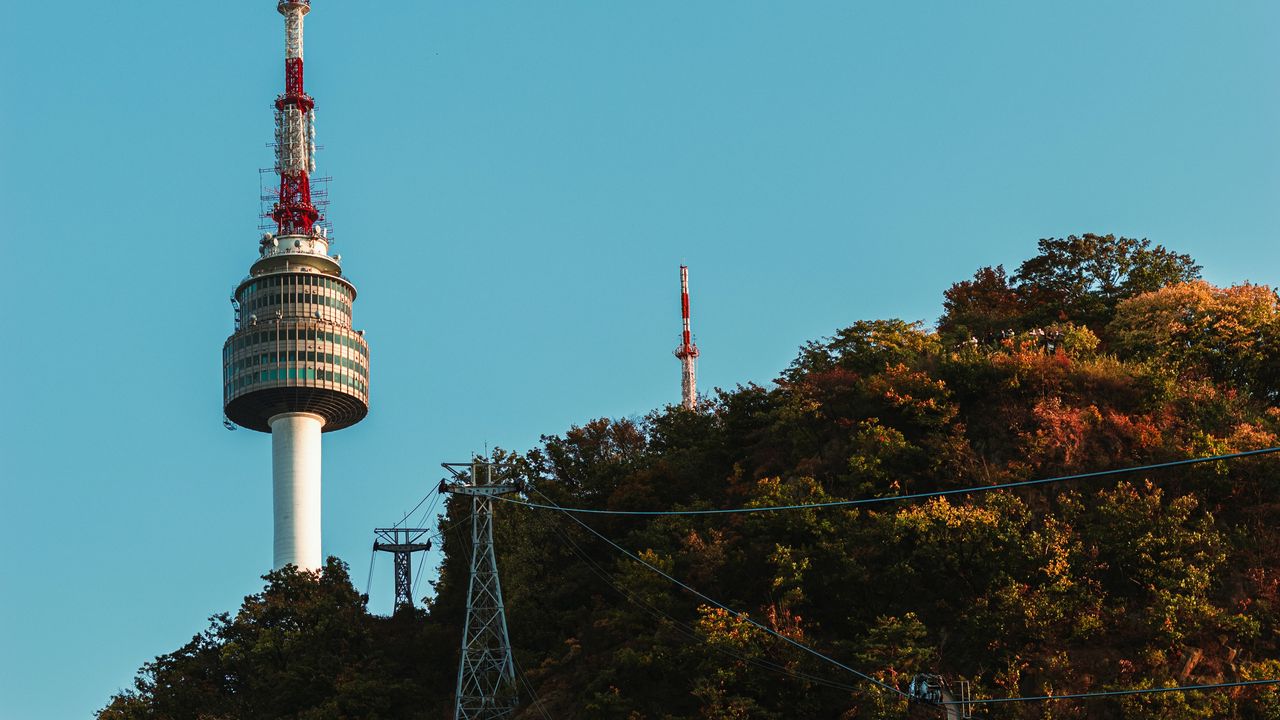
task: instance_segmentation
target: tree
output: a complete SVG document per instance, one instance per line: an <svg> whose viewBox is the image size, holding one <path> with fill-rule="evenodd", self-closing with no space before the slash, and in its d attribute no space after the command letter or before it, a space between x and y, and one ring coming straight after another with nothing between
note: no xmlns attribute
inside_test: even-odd
<svg viewBox="0 0 1280 720"><path fill-rule="evenodd" d="M1166 287L1125 300L1119 304L1115 317L1107 331L1117 352L1133 357L1158 360L1182 373L1242 385L1270 399L1280 391L1274 359L1280 344L1280 298L1267 286L1246 284L1220 289L1200 280Z"/></svg>
<svg viewBox="0 0 1280 720"><path fill-rule="evenodd" d="M293 566L263 576L268 583L262 592L246 598L234 617L224 614L211 617L210 627L182 648L145 665L131 690L119 694L98 715L98 720L267 720L300 719L311 720L427 718L440 699L441 684L450 677L448 647L422 620L422 613L402 613L393 618L376 618L366 613L365 598L352 587L346 565L331 557L322 572L297 571ZM435 669L440 677L424 677L425 669Z"/></svg>
<svg viewBox="0 0 1280 720"><path fill-rule="evenodd" d="M994 268L985 266L975 273L973 279L956 283L944 292L944 313L938 324L938 331L958 341L973 339L986 341L1003 331L1021 327L1024 310L1022 298L1011 284L1003 266L999 265Z"/></svg>
<svg viewBox="0 0 1280 720"><path fill-rule="evenodd" d="M1169 285L1190 281L1199 277L1200 268L1189 255L1175 253L1159 245L1152 246L1150 241L1107 235L1084 234L1063 239L1043 238L1038 242L1039 254L1021 264L1013 278L1019 295L1026 304L1031 321L1044 325L1064 320L1087 325L1096 331L1106 325L1120 300Z"/></svg>
<svg viewBox="0 0 1280 720"><path fill-rule="evenodd" d="M891 320L859 321L828 338L807 343L782 377L786 380L795 380L810 374L839 370L862 374L878 372L889 366L915 360L925 353L936 352L938 348L937 337L924 330L919 322L912 323L895 319Z"/></svg>

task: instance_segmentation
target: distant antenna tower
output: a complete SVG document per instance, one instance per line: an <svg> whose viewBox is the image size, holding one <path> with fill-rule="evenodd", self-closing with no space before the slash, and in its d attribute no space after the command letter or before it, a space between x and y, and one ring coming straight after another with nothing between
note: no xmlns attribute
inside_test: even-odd
<svg viewBox="0 0 1280 720"><path fill-rule="evenodd" d="M450 492L472 496L472 551L466 615L457 683L454 720L496 720L513 717L517 704L515 668L511 650L500 583L494 550L492 518L494 497L517 491L516 486L493 484L490 463L477 460L470 463L445 463L441 464L462 484L447 487Z"/></svg>
<svg viewBox="0 0 1280 720"><path fill-rule="evenodd" d="M682 343L674 352L675 356L682 362L682 406L687 409L692 410L697 407L696 368L696 360L699 356L699 350L692 340L690 324L690 308L688 282L688 269L687 265L680 265L681 303L683 326Z"/></svg>
<svg viewBox="0 0 1280 720"><path fill-rule="evenodd" d="M395 611L413 607L412 588L412 554L416 552L426 552L432 550L431 530L419 528L378 528L374 531L376 537L373 550L392 553L394 557L395 595Z"/></svg>

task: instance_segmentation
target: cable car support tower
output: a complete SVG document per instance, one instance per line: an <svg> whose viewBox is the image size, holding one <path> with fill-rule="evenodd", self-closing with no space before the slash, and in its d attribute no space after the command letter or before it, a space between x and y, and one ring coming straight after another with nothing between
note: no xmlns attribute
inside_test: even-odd
<svg viewBox="0 0 1280 720"><path fill-rule="evenodd" d="M458 482L446 488L452 493L472 496L472 548L466 615L457 683L454 720L498 720L513 716L517 705L516 676L493 542L493 497L518 491L518 487L493 483L491 462L476 460L470 463L442 463Z"/></svg>
<svg viewBox="0 0 1280 720"><path fill-rule="evenodd" d="M394 556L395 596L394 612L398 612L403 608L413 608L412 554L416 552L429 552L432 548L432 530L425 528L413 528L394 527L375 529L374 551L389 552Z"/></svg>

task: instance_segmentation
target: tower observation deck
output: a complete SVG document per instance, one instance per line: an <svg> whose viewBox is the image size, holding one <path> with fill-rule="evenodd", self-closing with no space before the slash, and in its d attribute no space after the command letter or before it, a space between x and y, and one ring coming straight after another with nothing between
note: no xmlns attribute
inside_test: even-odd
<svg viewBox="0 0 1280 720"><path fill-rule="evenodd" d="M322 566L320 537L321 433L347 428L363 419L368 411L369 351L362 332L352 328L355 287L342 273L339 255L329 255L329 234L318 223L323 218L311 198L310 176L314 169L315 101L305 93L303 81L303 20L311 8L310 0L281 0L276 7L284 17L286 34L285 92L275 100L275 170L279 177L279 196L271 213L278 232L263 235L249 273L234 289L235 326L223 349L223 395L225 416L238 426L272 434L274 522L274 568L291 564L311 571Z"/></svg>

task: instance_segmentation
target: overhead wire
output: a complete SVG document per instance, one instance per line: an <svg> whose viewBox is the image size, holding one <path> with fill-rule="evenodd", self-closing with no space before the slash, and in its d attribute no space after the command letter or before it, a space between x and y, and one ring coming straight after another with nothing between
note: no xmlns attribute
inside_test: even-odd
<svg viewBox="0 0 1280 720"><path fill-rule="evenodd" d="M618 551L665 579L704 601L731 614L740 620L757 628L823 661L842 669L875 686L905 698L910 698L908 694L865 673L859 671L806 645L772 629L699 591L632 553L570 513L564 512L567 517ZM549 503L549 508L560 509L551 500L535 489L533 489Z"/></svg>
<svg viewBox="0 0 1280 720"><path fill-rule="evenodd" d="M584 523L571 513L622 515L701 515L792 510L907 500L1053 483L1071 480L1130 473L1262 455L1280 452L1280 446L1262 449L1146 465L1009 483L891 497L786 506L693 511L612 511L581 508L564 508L536 489L546 504L514 500L498 496L501 500L534 508L558 511L622 553L685 590L726 611L737 614L734 610L716 601L643 560ZM1032 696L944 702L938 704L985 704L1083 699L1178 692L1204 691L1254 686L1280 685L1280 679L1269 679L1172 687L1103 691L1050 696ZM798 643L744 616L739 616L747 622L879 686L904 696L908 695ZM615 586L625 597L632 598Z"/></svg>
<svg viewBox="0 0 1280 720"><path fill-rule="evenodd" d="M437 506L443 494L437 491L434 495L433 500L413 527L422 528ZM414 578L413 585L410 592L411 596L416 596L422 574L420 571ZM410 563L412 563L412 556L410 556ZM429 542L434 538L429 538Z"/></svg>
<svg viewBox="0 0 1280 720"><path fill-rule="evenodd" d="M450 525L434 534L428 539L439 539L443 541L445 534L453 530L463 523L471 519L470 513L467 516L460 519ZM424 573L419 572L415 578L411 593L416 595L418 586Z"/></svg>
<svg viewBox="0 0 1280 720"><path fill-rule="evenodd" d="M550 716L542 705L540 701L515 657L513 653L511 657L514 668L518 677L533 701L534 706L546 720L550 720Z"/></svg>
<svg viewBox="0 0 1280 720"><path fill-rule="evenodd" d="M426 573L422 572L424 564L419 566L419 572L415 575L411 591L411 595L415 597L417 596L418 589L422 576Z"/></svg>
<svg viewBox="0 0 1280 720"><path fill-rule="evenodd" d="M398 528L431 497L434 495L438 501L440 493L438 492L425 494L420 501L411 510L404 514L403 518L392 526L394 528Z"/></svg>
<svg viewBox="0 0 1280 720"><path fill-rule="evenodd" d="M424 495L420 501L397 522L391 527L396 530L434 494L435 500L430 508L434 508L440 497L441 493L436 492ZM364 595L368 596L371 589L372 579L377 556L376 546L371 552L371 557L368 576ZM416 581L415 588L411 591L416 594Z"/></svg>
<svg viewBox="0 0 1280 720"><path fill-rule="evenodd" d="M426 536L428 540L443 540L445 534L456 528L464 522L470 520L470 514L458 520L446 527L428 536ZM365 596L369 595L377 557L377 549L371 550L371 557L369 571L366 583ZM421 572L416 575L411 593L416 595L418 586L423 574Z"/></svg>
<svg viewBox="0 0 1280 720"><path fill-rule="evenodd" d="M1280 685L1279 679L1254 680L1194 685L1105 691L1059 695L1051 695L982 699L975 699L964 701L941 701L936 704L942 705L958 705L991 704L1021 702L1034 702L1087 699L1179 692L1205 691L1255 686Z"/></svg>
<svg viewBox="0 0 1280 720"><path fill-rule="evenodd" d="M665 622L679 633L696 642L704 643L713 650L734 659L797 679L804 680L828 687L853 692L859 691L861 688L803 672L793 670L775 662L749 657L720 646L708 642L692 627L622 588L612 580L608 572L602 568L566 534L556 527L551 525L552 531L564 540L593 573L623 597L656 619Z"/></svg>
<svg viewBox="0 0 1280 720"><path fill-rule="evenodd" d="M707 602L780 639L881 688L907 698L912 697L894 687L879 681L784 635L778 633L700 592L635 555L582 521L575 514L627 516L677 516L738 514L857 506L935 498L1051 484L1083 479L1129 474L1272 454L1280 451L1279 446L1157 463L1005 483L914 493L904 495L785 505L693 510L614 510L560 506L538 490L533 490L546 502L540 503L497 496L500 501L532 508L558 511L615 549L681 588ZM1280 679L1271 679L1172 687L1105 691L1052 696L1034 696L941 702L941 705L984 704L1082 699L1163 693L1199 691L1280 684ZM626 597L631 598L615 586Z"/></svg>
<svg viewBox="0 0 1280 720"><path fill-rule="evenodd" d="M369 565L369 570L364 595L368 597L371 587L372 578L374 570L374 566L376 563L377 551L376 548L371 551L371 557Z"/></svg>
<svg viewBox="0 0 1280 720"><path fill-rule="evenodd" d="M415 526L421 528L430 516L437 506L442 494L437 492L431 503L419 518Z"/></svg>
<svg viewBox="0 0 1280 720"><path fill-rule="evenodd" d="M1280 446L1152 464L988 485L982 485L889 496L786 505L744 507L736 508L673 510L617 510L560 506L553 503L545 504L498 496L494 496L504 502L538 509L555 510L566 513L623 516L683 516L741 514L858 506L900 502L1036 486L1090 478L1128 474L1257 456L1280 452Z"/></svg>
<svg viewBox="0 0 1280 720"><path fill-rule="evenodd" d="M414 507L403 516L401 520L392 525L392 529L397 529L430 498L434 498L432 503L424 513L417 524L420 527L435 508L443 494L438 490L424 495ZM376 547L371 553L371 558L365 593L367 596L371 588L372 578L376 562L377 552ZM411 592L416 595L418 582L422 574L418 574ZM428 537L429 540L441 537L442 531Z"/></svg>
<svg viewBox="0 0 1280 720"><path fill-rule="evenodd" d="M647 612L656 619L667 622L674 629L692 640L699 642L706 642L706 638L700 637L694 628L622 588L613 581L610 575L593 560L570 538L554 526L552 530L569 543L576 553L600 579L629 601ZM777 663L749 657L719 646L707 643L711 649L738 660L799 679L808 680L842 690L856 691L860 688L801 672L791 670Z"/></svg>

